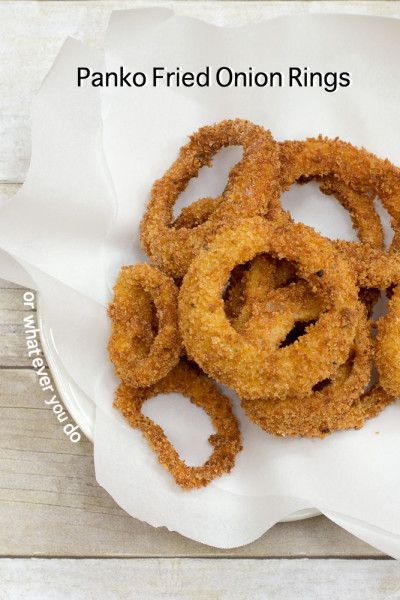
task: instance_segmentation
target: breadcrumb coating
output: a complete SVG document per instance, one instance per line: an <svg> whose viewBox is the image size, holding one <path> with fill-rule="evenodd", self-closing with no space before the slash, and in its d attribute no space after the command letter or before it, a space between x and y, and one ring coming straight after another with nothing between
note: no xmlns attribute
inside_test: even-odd
<svg viewBox="0 0 400 600"><path fill-rule="evenodd" d="M242 448L238 422L232 411L230 400L218 391L214 385L205 376L200 374L196 369L181 361L166 377L149 387L139 389L131 388L122 382L116 392L114 406L120 411L131 426L140 430L152 449L157 453L160 464L170 472L176 483L186 490L206 486L217 477L230 472L234 466L237 454ZM189 466L181 459L161 428L141 412L141 407L146 400L161 393L167 394L173 392L179 392L190 399L192 403L204 409L211 419L215 432L208 440L214 450L203 466Z"/></svg>
<svg viewBox="0 0 400 600"><path fill-rule="evenodd" d="M133 427L140 429L164 466L183 489L200 488L233 468L237 453L241 449L239 427L228 398L218 392L208 376L236 391L245 414L269 435L323 437L337 430L362 427L366 419L376 416L400 394L400 170L391 163L339 139L320 137L297 141L276 142L264 128L239 118L204 127L194 133L166 174L153 185L150 200L141 223L140 242L152 264L122 267L108 312L113 323L108 352L121 381L113 404ZM171 445L161 428L141 413L142 403L153 395L178 391L209 413L216 432L209 440L215 451L202 467L188 467ZM293 222L289 212L284 211L279 197L295 183L303 184L316 180L324 194L333 195L349 213L360 241L328 240L303 224ZM217 151L229 145L243 146L243 158L232 168L221 196L199 198L174 219L173 210L177 198L204 165L210 166ZM384 250L383 228L374 204L376 197L390 214L394 237L388 251ZM368 321L382 289L389 295L388 313L376 323ZM366 390L374 361L379 371L379 382ZM375 342L371 337L370 326L379 328ZM189 364L179 356L185 355L195 363Z"/></svg>
<svg viewBox="0 0 400 600"><path fill-rule="evenodd" d="M279 199L279 171L278 146L268 131L245 120L237 119L225 121L215 125L204 127L192 135L188 144L181 149L178 159L160 180L156 181L152 188L151 197L141 224L140 237L143 248L153 264L175 278L182 277L199 250L205 247L222 227L246 216L266 214L271 203ZM213 157L221 148L232 145L243 146L243 157L239 163L232 168L222 198L217 198L215 209L211 210L207 219L202 219L196 227L174 226L173 207L180 193L185 189L191 178L197 176L200 168L205 165L211 166Z"/></svg>
<svg viewBox="0 0 400 600"><path fill-rule="evenodd" d="M114 365L116 375L130 386L139 387L150 385L166 375L178 362L182 347L181 337L179 331L177 306L178 290L172 279L160 271L147 264L135 264L137 265L121 267L114 290L114 297L109 306L108 313L111 319L112 331L108 346L109 356Z"/></svg>
<svg viewBox="0 0 400 600"><path fill-rule="evenodd" d="M305 225L292 223L278 228L259 216L252 219L244 219L233 228L229 227L217 236L207 250L202 250L191 264L180 289L179 298L179 324L187 354L210 376L229 387L245 398L256 398L267 395L277 398L281 395L308 393L316 382L329 376L335 363L340 364L346 360L354 336L360 306L357 296L357 291L346 264L330 242ZM248 341L233 328L226 317L221 296L230 272L236 265L245 263L258 254L268 252L295 262L300 276L309 281L314 291L320 294L325 310L315 324L310 326L308 334L289 346L273 351L269 348L262 348Z"/></svg>

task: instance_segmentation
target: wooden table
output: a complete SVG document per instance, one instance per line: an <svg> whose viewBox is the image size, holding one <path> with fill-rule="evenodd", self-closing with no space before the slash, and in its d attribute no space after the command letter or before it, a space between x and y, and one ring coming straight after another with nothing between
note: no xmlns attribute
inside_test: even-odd
<svg viewBox="0 0 400 600"><path fill-rule="evenodd" d="M22 288L6 281L0 281L0 419L1 439L0 474L0 599L115 598L253 598L304 598L389 599L400 598L400 564L349 534L322 516L302 521L278 524L252 544L233 550L220 550L193 542L163 528L155 529L128 516L96 483L93 462L93 446L87 439L73 445L64 434L53 412L43 403L36 376L28 359L23 329L24 305ZM111 9L153 5L171 6L179 12L204 17L217 22L229 14L232 22L253 21L271 16L302 12L332 11L400 16L400 2L212 2L112 1L96 2L87 1L61 2L0 2L0 48L2 52L0 86L0 202L5 202L18 190L26 175L30 158L29 107L33 92L38 88L66 36L71 35L100 47Z"/></svg>

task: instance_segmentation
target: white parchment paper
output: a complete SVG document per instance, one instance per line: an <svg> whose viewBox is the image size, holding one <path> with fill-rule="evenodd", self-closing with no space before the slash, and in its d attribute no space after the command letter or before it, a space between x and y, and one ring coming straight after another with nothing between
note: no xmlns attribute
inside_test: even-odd
<svg viewBox="0 0 400 600"><path fill-rule="evenodd" d="M287 17L245 28L219 28L160 9L114 12L108 31L104 55L70 40L64 47L35 102L33 113L33 159L27 183L19 195L2 210L0 221L0 274L24 282L13 267L15 258L24 267L44 295L59 354L72 377L96 403L95 459L97 479L127 512L155 526L164 525L194 539L214 546L231 547L251 542L280 519L301 508L316 507L353 533L396 557L400 557L400 476L397 464L400 456L400 406L393 405L359 431L338 432L323 440L271 438L245 418L233 393L229 393L241 424L244 448L231 475L218 479L205 489L183 492L160 465L140 433L128 427L111 405L116 381L105 350L109 329L104 309L120 266L146 260L138 242L138 229L152 183L169 167L189 134L202 125L227 118L245 117L270 129L276 140L299 138L321 134L344 139L400 164L400 126L398 115L400 83L395 77L400 49L400 22L376 18L325 16ZM330 93L318 88L144 88L102 89L76 86L76 67L89 66L93 69L150 71L154 66L199 71L206 66L286 72L290 66L306 67L311 71L346 71L352 73L353 86ZM158 421L190 464L202 463L209 452L210 423L206 416L174 394L146 402L145 413ZM320 195L317 186L309 185L286 193L282 201L296 219L306 222L328 236L355 239L348 216L333 199ZM216 157L214 169L203 170L197 180L190 183L180 204L222 192L229 168L238 160L238 151L230 149Z"/></svg>

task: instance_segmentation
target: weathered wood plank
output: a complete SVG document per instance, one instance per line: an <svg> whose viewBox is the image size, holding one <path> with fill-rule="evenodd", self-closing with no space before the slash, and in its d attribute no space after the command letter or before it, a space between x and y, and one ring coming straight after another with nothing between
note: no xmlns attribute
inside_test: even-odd
<svg viewBox="0 0 400 600"><path fill-rule="evenodd" d="M196 599L263 600L267 598L275 600L288 600L295 599L318 600L325 598L332 600L398 600L400 585L400 564L390 560L381 561L333 560L284 560L170 559L114 559L92 560L1 559L0 564L0 578L4 595L7 600L18 600L22 598L40 598L44 600L62 600L72 597L76 600L101 597L102 600L114 599L156 600L169 598Z"/></svg>
<svg viewBox="0 0 400 600"><path fill-rule="evenodd" d="M32 308L30 308L25 305L23 296L24 296L25 289L21 288L12 287L8 287L5 289L3 289L0 298L0 310L7 310L10 314L14 314L12 318L16 318L17 312L21 318L21 312L32 312Z"/></svg>
<svg viewBox="0 0 400 600"><path fill-rule="evenodd" d="M24 322L24 316L32 311L29 307L25 306L23 297L26 290L13 284L8 284L2 280L2 285L0 285L0 367L15 367L30 366L31 360L28 356L26 345Z"/></svg>

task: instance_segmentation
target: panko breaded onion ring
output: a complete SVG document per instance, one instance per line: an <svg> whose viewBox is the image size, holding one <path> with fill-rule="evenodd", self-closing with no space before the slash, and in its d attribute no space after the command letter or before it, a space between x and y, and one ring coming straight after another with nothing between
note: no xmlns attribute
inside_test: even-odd
<svg viewBox="0 0 400 600"><path fill-rule="evenodd" d="M370 379L373 357L373 346L369 331L369 324L365 317L361 316L358 325L353 347L345 363L337 367L329 379L316 385L311 395L300 397L288 396L276 399L266 397L253 400L242 400L242 407L245 411L247 417L268 433L278 436L298 436L321 437L337 429L342 429L345 423L347 428L352 421L348 414L353 404L358 403L363 392ZM349 426L354 427L358 422Z"/></svg>
<svg viewBox="0 0 400 600"><path fill-rule="evenodd" d="M303 424L299 425L299 416L290 404L287 413L282 405L279 410L285 414L284 422L270 420L270 412L275 406L265 408L265 402L259 401L253 406L250 401L242 401L242 405L249 419L258 425L267 432L278 437L323 437L336 431L347 429L360 429L364 424L366 420L376 417L384 408L395 401L395 397L390 395L379 385L375 385L371 389L357 397L348 409L341 413L339 411L336 415L330 415L325 418L318 409L315 415L307 415L306 410L309 409L313 410L320 402L314 397L315 404L311 407L308 402L304 409L305 420Z"/></svg>
<svg viewBox="0 0 400 600"><path fill-rule="evenodd" d="M284 343L290 332L301 323L310 323L317 320L322 310L320 298L312 292L307 282L299 281L286 287L278 289L268 295L265 302L250 307L251 315L243 325L239 320L232 324L238 332L246 338L252 340L255 344L272 348L276 348ZM246 311L243 309L242 314Z"/></svg>
<svg viewBox="0 0 400 600"><path fill-rule="evenodd" d="M244 305L244 283L243 278L246 271L247 265L237 265L233 270L230 275L229 281L226 286L222 295L222 297L224 304L224 309L228 319L232 323L239 317Z"/></svg>
<svg viewBox="0 0 400 600"><path fill-rule="evenodd" d="M223 195L216 198L208 197L199 199L193 202L187 207L183 207L177 218L173 221L172 226L175 229L179 229L183 228L192 229L197 227L209 219L212 214L224 200Z"/></svg>
<svg viewBox="0 0 400 600"><path fill-rule="evenodd" d="M360 307L355 286L346 264L330 241L304 225L292 223L277 227L260 217L244 219L234 227L229 227L219 234L207 250L203 249L191 264L182 284L179 295L179 324L187 354L210 376L234 390L242 398L276 397L290 395L308 394L314 385L331 374L335 364L342 364L347 358L355 333ZM230 273L235 266L247 262L260 253L266 253L295 262L299 275L311 284L313 291L320 295L324 309L317 322L309 327L308 333L289 346L274 350L262 348L247 340L232 327L225 314L222 293Z"/></svg>
<svg viewBox="0 0 400 600"><path fill-rule="evenodd" d="M286 190L294 183L305 184L311 181L318 182L322 193L326 195L334 195L339 202L349 213L360 241L383 250L384 239L382 225L375 207L372 193L380 194L384 201L387 197L384 175L376 181L368 170L362 171L362 180L360 184L360 176L350 176L343 163L343 155L346 151L351 152L352 160L359 159L362 168L366 163L374 166L383 164L391 173L394 168L393 182L395 182L393 194L388 196L395 203L400 191L400 183L397 183L396 174L397 169L387 161L382 160L364 150L360 150L338 139L332 140L320 137L316 139L311 138L304 141L287 141L279 144L281 168L280 178L282 189ZM178 228L184 226L190 228L205 220L217 207L221 202L221 198L206 198L193 203L182 210L182 214L175 220L173 227ZM279 203L273 203L274 211L270 212L270 217L276 216L276 210L281 211Z"/></svg>
<svg viewBox="0 0 400 600"><path fill-rule="evenodd" d="M269 255L258 255L252 260L248 269L244 274L242 282L243 288L242 294L243 304L240 312L236 318L231 320L232 326L240 333L246 337L251 337L257 345L277 346L281 343L296 324L316 320L323 309L320 298L311 289L307 282L300 280L289 283L295 276L295 265L284 260L278 261Z"/></svg>
<svg viewBox="0 0 400 600"><path fill-rule="evenodd" d="M109 356L114 365L116 375L130 386L139 387L150 385L165 376L178 362L182 347L181 337L179 332L177 307L178 291L173 279L147 264L135 264L137 265L121 267L114 290L114 297L109 306L108 313L112 322L112 331L108 346Z"/></svg>
<svg viewBox="0 0 400 600"><path fill-rule="evenodd" d="M175 278L183 277L189 265L200 249L206 246L220 228L242 217L266 214L271 204L278 201L279 193L279 165L277 145L268 131L247 121L238 119L202 128L191 136L189 143L181 149L179 157L165 175L153 185L151 196L146 212L142 220L140 237L143 248L153 264ZM211 166L213 157L221 148L232 145L243 146L243 157L239 163L232 168L223 197L216 200L215 209L210 208L210 199L201 199L200 212L196 217L198 225L194 227L182 226L178 228L174 227L173 208L178 196L187 186L191 178L197 176L200 168L205 165ZM204 221L202 214L204 207L208 216Z"/></svg>
<svg viewBox="0 0 400 600"><path fill-rule="evenodd" d="M369 331L369 323L361 313L353 347L346 362L335 369L328 380L317 384L310 395L305 397L293 397L289 396L278 399L262 398L254 400L242 400L242 406L248 418L269 433L279 436L298 436L323 437L328 433L342 427L344 422L342 417L359 398L369 381L372 364L372 342ZM284 287L275 288L277 277L277 268L269 256L259 255L251 262L248 270L244 275L244 306L234 326L245 337L260 345L275 347L284 342L298 323L316 320L321 312L321 300L311 289L308 283L302 280L295 281Z"/></svg>
<svg viewBox="0 0 400 600"><path fill-rule="evenodd" d="M341 180L336 172L324 175L314 174L318 170L315 164L311 170L312 175L300 176L295 182L292 178L300 174L300 165L296 163L295 174L290 177L291 167L286 163L288 148L291 149L291 160L294 161L292 144L299 144L300 153L297 159L300 164L305 142L285 142L280 145L282 149L281 155L283 188L287 189L292 183L305 184L311 181L319 182L321 192L327 195L334 195L339 202L349 213L358 237L361 242L380 250L384 248L384 239L381 221L374 205L373 195L369 192L359 192L355 190L347 183ZM196 227L199 223L204 222L220 203L221 199L206 198L193 203L188 207L182 210L182 214L175 220L173 226L177 228L184 226L188 228ZM380 295L379 290L370 288L360 288L360 300L367 305L370 317L374 306ZM269 219L278 219L287 218L287 214L282 212L282 208L275 202L268 214ZM305 164L305 170L310 169L310 165ZM355 245L355 242L347 242L348 245ZM343 241L338 239L339 244Z"/></svg>
<svg viewBox="0 0 400 600"><path fill-rule="evenodd" d="M400 253L393 250L387 252L373 248L366 244L354 243L343 240L337 240L335 245L346 260L356 278L356 282L359 287L372 288L383 290L392 286L400 283Z"/></svg>
<svg viewBox="0 0 400 600"><path fill-rule="evenodd" d="M152 449L157 453L160 464L170 472L176 483L186 490L206 486L217 477L230 472L234 466L237 453L241 450L241 440L238 422L232 411L230 400L218 391L214 385L194 368L185 363L181 362L163 379L149 387L138 389L131 388L123 383L117 389L114 405L124 416L127 421L131 426L140 430ZM178 392L189 398L192 403L204 409L211 419L216 433L211 435L208 441L214 449L211 455L203 466L189 466L185 464L167 438L160 426L155 424L150 418L144 416L141 410L143 403L148 399L161 393L165 393Z"/></svg>
<svg viewBox="0 0 400 600"><path fill-rule="evenodd" d="M280 145L281 175L281 184L283 190L287 189L294 183L302 178L308 178L332 176L343 184L349 186L347 192L352 191L356 193L377 195L379 199L392 218L392 224L394 231L394 238L392 242L392 247L396 248L400 247L400 170L387 160L380 159L363 148L358 148L337 138L332 139L320 137L310 138L304 141L286 141ZM379 225L373 213L369 214L370 208L367 198L363 199L364 204L360 205L360 196L352 199L349 195L347 199L349 203L348 209L352 215L354 225L368 219L373 224L370 233L374 245L378 246Z"/></svg>
<svg viewBox="0 0 400 600"><path fill-rule="evenodd" d="M224 308L229 320L237 330L239 323L235 322L240 317L240 324L246 320L248 311L246 306L249 302L249 300L254 301L256 295L263 294L267 285L271 286L273 289L285 285L296 276L296 270L294 265L284 259L275 259L268 255L258 255L247 264L237 265L231 273L228 284L223 292ZM257 279L263 279L261 289L256 290ZM248 297L251 289L251 298ZM245 313L241 315L244 309Z"/></svg>
<svg viewBox="0 0 400 600"><path fill-rule="evenodd" d="M357 192L350 185L339 179L337 175L331 174L323 176L315 176L308 178L301 177L296 183L303 184L313 181L318 182L321 192L326 195L334 195L340 204L349 214L352 221L353 227L356 232L360 242L366 243L376 248L380 249L384 249L384 237L382 225L379 215L375 207L373 197L368 193Z"/></svg>
<svg viewBox="0 0 400 600"><path fill-rule="evenodd" d="M387 289L394 286L388 305L388 313L380 318L377 323L378 327L376 361L376 365L379 373L380 383L387 393L400 397L400 254L394 250L388 252L380 251L363 244L354 245L344 241L339 241L338 246L350 265L357 279L357 284L369 288Z"/></svg>
<svg viewBox="0 0 400 600"><path fill-rule="evenodd" d="M325 194L334 195L339 202L349 213L360 242L382 250L384 246L383 228L374 204L374 198L376 194L393 217L397 217L396 203L400 196L400 171L388 161L380 159L363 149L359 149L337 138L330 139L320 136L316 139L310 138L305 141L287 141L282 143L280 152L281 166L281 182L283 190L287 189L294 183L305 183L314 180L319 182L321 191ZM360 288L360 299L367 305L370 317L380 295L379 290ZM278 208L275 212L275 217L282 218ZM348 242L349 245L358 245L359 242Z"/></svg>

